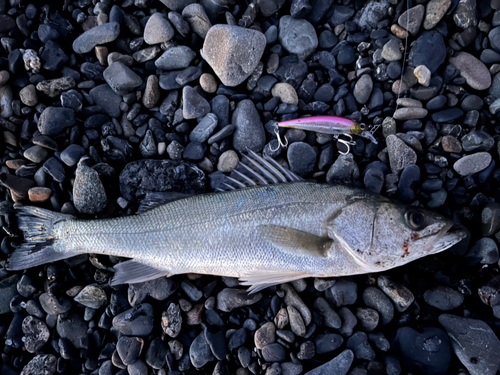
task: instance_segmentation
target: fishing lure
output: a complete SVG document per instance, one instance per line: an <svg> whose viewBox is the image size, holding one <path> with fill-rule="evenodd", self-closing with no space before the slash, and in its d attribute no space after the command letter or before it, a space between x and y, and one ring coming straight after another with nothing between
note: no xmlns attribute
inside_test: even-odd
<svg viewBox="0 0 500 375"><path fill-rule="evenodd" d="M376 144L378 143L371 132L367 129L365 124L361 124L347 118L332 116L316 116L312 117L301 118L277 123L278 127L304 130L335 136L339 142L344 144L347 148L347 152L338 151L343 154L347 154L354 143L352 140L352 135L358 135L371 141ZM282 142L278 130L276 130L279 146L286 148L288 141ZM337 138L342 135L346 136L349 140Z"/></svg>

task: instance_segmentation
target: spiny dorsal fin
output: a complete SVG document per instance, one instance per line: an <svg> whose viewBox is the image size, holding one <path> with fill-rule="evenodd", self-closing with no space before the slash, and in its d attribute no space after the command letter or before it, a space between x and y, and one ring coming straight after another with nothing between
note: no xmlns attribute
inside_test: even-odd
<svg viewBox="0 0 500 375"><path fill-rule="evenodd" d="M302 181L303 179L281 165L269 156L265 155L261 156L254 152L249 150L247 155L243 155L242 159L239 163L236 169L231 172L230 176L226 176L219 186L215 191L226 191L239 189L252 186L274 184L299 181Z"/></svg>
<svg viewBox="0 0 500 375"><path fill-rule="evenodd" d="M172 274L169 272L164 270L160 270L148 265L139 262L134 260L129 260L117 264L114 266L115 272L114 276L111 282L111 285L116 285L128 283L131 284L143 282L155 279L164 276L169 276Z"/></svg>
<svg viewBox="0 0 500 375"><path fill-rule="evenodd" d="M171 192L151 192L147 193L145 197L141 201L138 209L136 214L141 214L164 204L177 200L186 198L192 195L188 194L184 194L184 193L169 191Z"/></svg>
<svg viewBox="0 0 500 375"><path fill-rule="evenodd" d="M259 225L257 229L258 233L264 238L282 251L297 255L321 257L327 257L332 244L333 240L329 238L320 236L292 228L273 225Z"/></svg>

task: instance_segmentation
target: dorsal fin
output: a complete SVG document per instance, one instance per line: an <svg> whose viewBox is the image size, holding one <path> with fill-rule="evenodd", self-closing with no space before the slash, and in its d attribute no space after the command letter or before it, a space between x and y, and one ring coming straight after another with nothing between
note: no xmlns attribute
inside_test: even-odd
<svg viewBox="0 0 500 375"><path fill-rule="evenodd" d="M141 201L139 207L136 212L136 214L141 214L148 211L167 203L177 200L186 198L192 195L178 192L170 191L168 192L148 192L145 197Z"/></svg>
<svg viewBox="0 0 500 375"><path fill-rule="evenodd" d="M302 181L303 179L284 167L267 155L259 155L253 151L248 150L248 154L244 155L237 167L232 171L230 175L225 177L215 191L226 191L239 189L252 186L274 184L299 181Z"/></svg>

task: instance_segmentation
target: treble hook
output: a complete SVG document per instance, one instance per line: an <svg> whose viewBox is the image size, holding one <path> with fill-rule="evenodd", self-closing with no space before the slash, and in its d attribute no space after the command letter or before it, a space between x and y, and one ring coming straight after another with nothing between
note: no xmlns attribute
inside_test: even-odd
<svg viewBox="0 0 500 375"><path fill-rule="evenodd" d="M346 146L347 150L346 152L342 152L339 148L338 152L342 155L346 155L349 154L350 150L350 146L352 146L356 145L356 142L354 142L352 136L349 134L342 134L346 137L350 139L348 140L342 139L337 136L335 137L337 141L338 142Z"/></svg>
<svg viewBox="0 0 500 375"><path fill-rule="evenodd" d="M288 144L288 140L287 140L286 136L284 136L285 142L284 144L280 136L279 130L280 129L276 128L275 131L278 143L278 147L275 149L273 150L270 145L269 147L271 152L275 152L279 150L282 146L282 148L287 148Z"/></svg>

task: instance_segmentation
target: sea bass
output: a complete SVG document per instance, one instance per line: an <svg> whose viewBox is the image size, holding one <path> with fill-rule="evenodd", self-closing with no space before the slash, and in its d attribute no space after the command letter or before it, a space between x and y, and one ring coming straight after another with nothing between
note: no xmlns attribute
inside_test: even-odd
<svg viewBox="0 0 500 375"><path fill-rule="evenodd" d="M116 265L112 284L144 282L161 276L191 273L236 277L253 292L275 285L307 277L331 277L378 272L401 266L421 257L444 251L460 241L466 236L464 231L451 231L452 221L438 214L415 207L398 203L364 190L352 187L305 182L270 158L249 153L231 176L227 176L222 188L227 191L187 197L163 204L136 215L111 219L85 220L39 208L27 206L16 207L19 227L24 233L24 240L10 257L7 269L20 270L86 253L103 254L131 258Z"/></svg>

